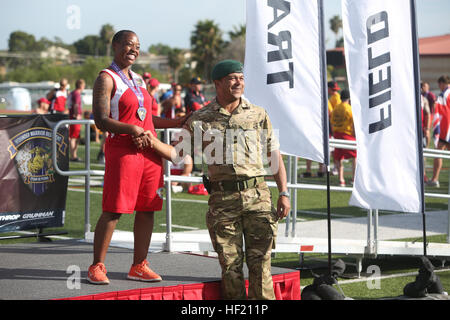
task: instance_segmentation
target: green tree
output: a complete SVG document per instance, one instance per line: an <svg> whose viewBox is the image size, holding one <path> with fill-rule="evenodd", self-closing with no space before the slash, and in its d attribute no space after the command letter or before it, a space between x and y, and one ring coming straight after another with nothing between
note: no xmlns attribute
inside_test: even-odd
<svg viewBox="0 0 450 320"><path fill-rule="evenodd" d="M215 24L213 20L205 20L201 21L198 21L193 32L192 32L190 40L191 45L191 49L193 56L193 60L197 62L196 71L203 76L204 79L210 79L210 75L214 61L221 52L224 46L224 42L222 38L222 32L217 24Z"/></svg>
<svg viewBox="0 0 450 320"><path fill-rule="evenodd" d="M342 28L342 20L340 16L338 15L336 15L329 19L330 27L330 28L335 35L336 39L335 46L338 47L342 45L343 43L343 39L338 39L340 31Z"/></svg>
<svg viewBox="0 0 450 320"><path fill-rule="evenodd" d="M51 40L45 37L41 37L40 39L36 41L35 45L36 51L44 51L53 46L60 47L67 49L72 53L76 53L76 49L72 44L68 44L64 43L62 39L58 37L54 37L54 40Z"/></svg>
<svg viewBox="0 0 450 320"><path fill-rule="evenodd" d="M192 69L188 66L183 66L179 71L178 76L178 80L177 82L183 85L187 85L191 79L195 76Z"/></svg>
<svg viewBox="0 0 450 320"><path fill-rule="evenodd" d="M73 43L74 47L75 46L77 54L93 55L97 56L101 55L105 55L106 51L106 47L103 41L99 36L95 35L88 35L83 38Z"/></svg>
<svg viewBox="0 0 450 320"><path fill-rule="evenodd" d="M156 44L154 44L149 47L148 52L153 54L158 55L168 56L170 52L172 49L170 46L160 43Z"/></svg>
<svg viewBox="0 0 450 320"><path fill-rule="evenodd" d="M46 37L41 37L38 42L40 47L43 49L41 50L45 50L49 48L55 43Z"/></svg>
<svg viewBox="0 0 450 320"><path fill-rule="evenodd" d="M92 57L88 57L80 67L77 74L77 78L81 78L85 80L87 87L93 87L94 82L97 77L99 72L103 69L108 67L110 65L111 61L109 57L102 57L96 58Z"/></svg>
<svg viewBox="0 0 450 320"><path fill-rule="evenodd" d="M162 73L158 70L152 68L148 65L136 63L132 66L132 70L137 73L141 75L145 72L147 72L151 73L152 77L157 79L162 83L167 83L169 80L167 73Z"/></svg>
<svg viewBox="0 0 450 320"><path fill-rule="evenodd" d="M31 51L35 51L36 40L35 39L34 35L21 31L15 31L10 34L10 36L8 42L8 47L10 52L18 52Z"/></svg>

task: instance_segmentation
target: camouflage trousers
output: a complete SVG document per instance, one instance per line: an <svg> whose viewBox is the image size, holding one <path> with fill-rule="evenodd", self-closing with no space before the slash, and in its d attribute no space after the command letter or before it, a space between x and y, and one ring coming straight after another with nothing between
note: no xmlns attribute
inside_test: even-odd
<svg viewBox="0 0 450 320"><path fill-rule="evenodd" d="M243 272L244 250L244 239L245 241L245 257L249 272L249 278L248 299L275 299L271 271L271 251L275 246L278 222L276 211L271 204L271 195L266 183L262 182L255 187L236 192L222 191L212 193L209 200L209 209L206 216L207 225L213 246L218 255L222 273L222 293L223 299L247 299Z"/></svg>

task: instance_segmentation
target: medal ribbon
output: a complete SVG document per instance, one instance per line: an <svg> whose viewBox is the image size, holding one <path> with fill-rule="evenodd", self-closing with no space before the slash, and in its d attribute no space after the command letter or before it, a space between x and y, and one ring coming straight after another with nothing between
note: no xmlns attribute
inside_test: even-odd
<svg viewBox="0 0 450 320"><path fill-rule="evenodd" d="M140 108L144 108L144 96L140 89L137 85L133 76L131 74L131 78L132 84L130 81L125 75L122 70L118 67L116 63L113 61L110 67L117 73L125 84L133 91L136 96L138 100L139 106Z"/></svg>

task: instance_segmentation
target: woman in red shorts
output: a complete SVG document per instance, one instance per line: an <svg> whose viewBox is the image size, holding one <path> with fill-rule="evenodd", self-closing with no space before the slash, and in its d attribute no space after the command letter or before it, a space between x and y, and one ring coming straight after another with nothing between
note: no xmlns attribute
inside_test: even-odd
<svg viewBox="0 0 450 320"><path fill-rule="evenodd" d="M154 211L161 211L163 201L157 190L163 186L162 158L148 148L150 141L143 133L148 130L156 135L155 128L180 126L185 119L167 120L152 116L151 104L152 100L146 89L145 83L141 77L130 69L138 57L140 48L139 39L133 31L123 30L116 33L112 41L114 59L110 67L101 71L95 82L93 92L93 112L96 125L102 132L109 132L105 145L105 172L102 207L103 211L96 225L94 239L94 258L88 272L88 281L95 284L109 284L104 263L113 232L122 214L131 214L136 211L134 226L134 251L133 262L128 275L129 279L145 281L161 281L161 277L150 269L146 259L152 234L154 219Z"/></svg>

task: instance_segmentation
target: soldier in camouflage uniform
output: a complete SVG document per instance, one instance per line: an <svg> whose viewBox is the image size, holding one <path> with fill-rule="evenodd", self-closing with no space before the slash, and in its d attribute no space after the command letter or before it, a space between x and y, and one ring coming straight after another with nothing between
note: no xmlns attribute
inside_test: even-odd
<svg viewBox="0 0 450 320"><path fill-rule="evenodd" d="M205 218L213 246L218 255L222 271L222 294L224 299L246 299L246 293L243 273L244 245L245 238L245 257L249 272L249 282L248 299L275 299L271 271L271 251L275 246L278 222L288 214L290 209L289 195L287 191L286 173L277 142L273 137L271 122L265 110L252 104L243 97L244 83L241 63L233 60L226 60L218 63L211 74L216 87L216 98L208 105L192 114L183 127L190 133L190 145L201 149L208 167L210 190L209 209ZM276 209L272 206L271 193L264 180L267 171L274 176L280 194ZM163 144L153 139L152 146L157 152ZM195 140L202 137L200 146Z"/></svg>

